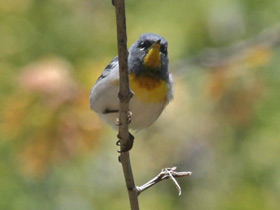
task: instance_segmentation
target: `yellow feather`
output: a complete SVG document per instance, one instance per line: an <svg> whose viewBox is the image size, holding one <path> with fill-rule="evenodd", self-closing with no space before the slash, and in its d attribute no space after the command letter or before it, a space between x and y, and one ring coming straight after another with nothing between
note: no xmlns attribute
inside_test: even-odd
<svg viewBox="0 0 280 210"><path fill-rule="evenodd" d="M149 68L154 69L160 68L161 67L160 52L160 44L158 43L154 43L147 54L144 59L144 65Z"/></svg>
<svg viewBox="0 0 280 210"><path fill-rule="evenodd" d="M133 90L135 94L134 97L136 97L140 100L145 103L153 103L166 102L167 100L168 87L165 81L163 80L158 80L147 77L141 76L136 77L133 73L129 75L130 85L131 89Z"/></svg>

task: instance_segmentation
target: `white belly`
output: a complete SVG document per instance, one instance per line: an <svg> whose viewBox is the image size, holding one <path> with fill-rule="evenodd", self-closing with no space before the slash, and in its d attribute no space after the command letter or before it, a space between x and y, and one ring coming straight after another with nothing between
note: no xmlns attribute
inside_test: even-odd
<svg viewBox="0 0 280 210"><path fill-rule="evenodd" d="M148 127L155 122L162 112L166 104L162 103L152 103L147 104L140 101L135 97L133 97L130 102L129 106L132 113L132 120L129 126L131 129L136 130L140 130L145 128ZM117 128L116 124L115 123L117 116L118 118L118 113L113 113L105 114L99 113L102 119L103 119L109 124L115 128Z"/></svg>

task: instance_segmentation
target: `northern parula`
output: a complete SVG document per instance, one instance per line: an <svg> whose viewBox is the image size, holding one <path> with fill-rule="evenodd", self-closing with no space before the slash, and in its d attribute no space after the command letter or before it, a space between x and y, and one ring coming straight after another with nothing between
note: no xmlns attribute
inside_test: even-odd
<svg viewBox="0 0 280 210"><path fill-rule="evenodd" d="M148 127L155 122L162 112L165 107L173 97L173 81L172 76L169 71L168 46L166 39L159 35L151 33L141 34L139 39L128 49L128 61L129 81L131 90L134 92L134 97L130 100L129 108L133 115L132 120L130 124L130 128L136 130L140 130ZM114 127L116 127L115 121L119 113L119 101L118 97L119 87L119 70L118 57L115 57L105 69L92 88L90 94L90 108L99 114L101 118Z"/></svg>

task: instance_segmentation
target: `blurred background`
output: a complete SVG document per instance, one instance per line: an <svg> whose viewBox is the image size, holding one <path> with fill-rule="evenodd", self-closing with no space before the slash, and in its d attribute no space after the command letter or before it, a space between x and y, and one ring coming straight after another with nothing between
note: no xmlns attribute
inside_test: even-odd
<svg viewBox="0 0 280 210"><path fill-rule="evenodd" d="M280 126L280 78L279 73L280 59L280 0L265 1L249 0L204 0L194 1L126 0L128 45L134 43L143 32L159 33L169 41L170 68L175 80L175 98L156 123L147 130L135 133L136 141L131 153L132 165L137 185L142 185L160 172L161 168L177 166L179 171L193 171L192 177L178 179L183 191L180 198L173 183L167 180L148 190L139 197L141 209L150 210L219 210L264 210L280 209ZM121 166L117 159L116 132L99 120L96 114L90 111L88 98L90 89L105 67L117 54L116 39L115 12L110 0L0 0L0 206L0 210L108 210L123 210L129 207Z"/></svg>

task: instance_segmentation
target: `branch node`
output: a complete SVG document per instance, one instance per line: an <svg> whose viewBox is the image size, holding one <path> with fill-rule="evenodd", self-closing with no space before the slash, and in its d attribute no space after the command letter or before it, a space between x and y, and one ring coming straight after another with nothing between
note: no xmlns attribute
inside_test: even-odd
<svg viewBox="0 0 280 210"><path fill-rule="evenodd" d="M137 192L138 190L138 195L139 195L144 191L149 188L161 181L165 179L169 179L170 177L174 183L179 193L179 197L181 194L181 188L176 179L175 178L183 177L187 176L191 176L192 172L178 172L176 171L177 167L173 167L171 168L163 168L159 174L155 177L149 181L145 184L141 186L140 187L136 186Z"/></svg>
<svg viewBox="0 0 280 210"><path fill-rule="evenodd" d="M134 94L130 89L128 94L124 94L120 92L118 93L118 97L120 101L121 102L128 103L133 96Z"/></svg>

